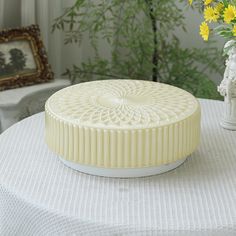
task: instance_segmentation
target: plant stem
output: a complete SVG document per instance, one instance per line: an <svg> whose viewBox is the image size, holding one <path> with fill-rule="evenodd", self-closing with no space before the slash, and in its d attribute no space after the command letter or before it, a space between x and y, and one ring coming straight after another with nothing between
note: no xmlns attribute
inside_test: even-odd
<svg viewBox="0 0 236 236"><path fill-rule="evenodd" d="M154 48L152 58L153 69L152 70L152 80L155 82L160 82L160 78L158 76L158 68L157 70L158 64L158 49L157 32L157 26L156 21L157 21L153 8L153 0L145 0L147 5L148 5L149 11L149 16L151 20L153 35L153 43Z"/></svg>

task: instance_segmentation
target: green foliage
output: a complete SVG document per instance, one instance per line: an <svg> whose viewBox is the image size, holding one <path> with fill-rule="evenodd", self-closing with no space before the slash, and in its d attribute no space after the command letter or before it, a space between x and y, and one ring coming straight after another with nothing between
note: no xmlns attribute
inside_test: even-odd
<svg viewBox="0 0 236 236"><path fill-rule="evenodd" d="M223 61L220 53L214 48L208 47L201 50L197 49L183 49L178 39L173 33L177 29L185 31L184 22L183 10L175 0L137 0L133 1L121 0L100 0L99 2L91 0L77 0L72 7L66 9L63 15L56 19L53 26L53 30L59 29L65 32L65 44L74 43L81 45L85 33L89 35L90 45L94 52L94 56L87 61L66 70L65 75L68 75L73 82L80 82L98 79L119 78L143 79L163 82L177 86L187 90L197 96L217 99L220 97L216 90L216 86L207 76L208 71L216 72L221 74L223 70ZM111 49L111 60L107 59L101 56L99 49L98 43L101 39L105 40Z"/></svg>

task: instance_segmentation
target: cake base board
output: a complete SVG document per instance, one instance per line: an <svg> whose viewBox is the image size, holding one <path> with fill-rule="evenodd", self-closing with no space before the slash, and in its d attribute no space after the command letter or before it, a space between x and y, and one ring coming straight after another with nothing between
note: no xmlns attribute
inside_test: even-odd
<svg viewBox="0 0 236 236"><path fill-rule="evenodd" d="M74 162L68 161L60 157L60 160L67 166L73 169L84 173L93 175L106 177L123 178L129 178L142 177L154 175L161 174L174 169L183 164L187 157L168 164L161 165L156 167L133 168L107 168L97 167L86 165L79 164Z"/></svg>

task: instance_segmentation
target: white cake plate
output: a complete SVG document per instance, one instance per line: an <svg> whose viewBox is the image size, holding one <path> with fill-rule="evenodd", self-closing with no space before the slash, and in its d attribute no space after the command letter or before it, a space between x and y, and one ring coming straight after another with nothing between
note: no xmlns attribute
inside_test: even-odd
<svg viewBox="0 0 236 236"><path fill-rule="evenodd" d="M74 162L68 161L60 157L60 160L67 166L75 170L85 173L99 176L108 177L127 178L142 177L154 175L161 174L174 169L181 165L187 158L187 157L168 164L161 165L156 167L133 168L104 168L78 164Z"/></svg>

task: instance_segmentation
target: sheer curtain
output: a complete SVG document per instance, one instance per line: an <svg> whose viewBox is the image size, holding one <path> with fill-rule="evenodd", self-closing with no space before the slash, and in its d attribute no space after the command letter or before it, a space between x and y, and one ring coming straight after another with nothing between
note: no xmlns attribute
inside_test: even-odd
<svg viewBox="0 0 236 236"><path fill-rule="evenodd" d="M62 0L21 0L21 25L24 26L37 23L40 27L43 40L48 52L49 61L52 66L54 72L56 77L60 77L62 70L61 71L62 65L62 36L60 32L51 33L51 27L53 20L61 14L63 10ZM0 2L2 1L4 0L0 0Z"/></svg>
<svg viewBox="0 0 236 236"><path fill-rule="evenodd" d="M0 28L1 30L4 26L4 0L0 0Z"/></svg>
<svg viewBox="0 0 236 236"><path fill-rule="evenodd" d="M61 75L65 70L66 68L70 68L74 64L79 65L82 61L86 61L90 56L93 56L93 52L91 52L91 48L86 37L86 35L82 46L78 48L78 45L63 45L63 33L59 31L55 31L54 33L51 33L51 28L54 19L62 14L64 9L71 6L76 0L0 0L0 30L4 28L12 27L27 26L33 24L39 24L43 40L48 52L49 62L52 66L56 78L61 76ZM100 46L105 55L108 50L108 46L101 39L101 44Z"/></svg>

